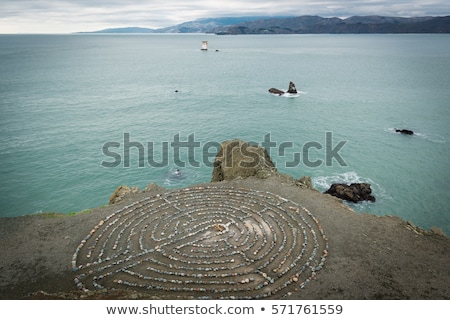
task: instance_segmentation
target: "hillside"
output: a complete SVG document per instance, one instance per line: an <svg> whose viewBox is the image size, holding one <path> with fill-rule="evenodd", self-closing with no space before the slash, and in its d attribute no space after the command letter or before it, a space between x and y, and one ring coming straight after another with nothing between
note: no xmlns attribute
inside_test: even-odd
<svg viewBox="0 0 450 320"><path fill-rule="evenodd" d="M243 23L250 23L254 21L263 19L268 17L252 16L246 17L234 17L212 18L208 18L200 19L193 21L186 22L174 26L158 29L157 28L156 32L161 33L212 33L225 32L231 27L238 24ZM277 19L282 19L287 17L273 17Z"/></svg>
<svg viewBox="0 0 450 320"><path fill-rule="evenodd" d="M116 28L110 28L102 30L90 32L81 32L84 33L205 33L226 32L231 27L238 24L260 20L269 17L255 16L245 16L241 17L232 17L210 18L204 18L193 21L186 22L172 26L156 29L134 27ZM275 19L282 19L287 17L272 17Z"/></svg>
<svg viewBox="0 0 450 320"><path fill-rule="evenodd" d="M421 17L409 18L395 17L373 16L356 16L345 19L335 18L324 18L317 16L300 16L300 17L277 19L265 19L242 23L230 27L225 34L307 34L330 33L433 33L450 33L450 16L442 17Z"/></svg>
<svg viewBox="0 0 450 320"><path fill-rule="evenodd" d="M110 28L102 30L90 32L78 32L81 33L109 33L153 33L156 31L153 29L137 27L125 27L123 28Z"/></svg>
<svg viewBox="0 0 450 320"><path fill-rule="evenodd" d="M97 31L83 33L214 33L224 35L251 34L312 34L329 33L334 34L357 33L450 33L450 16L436 17L415 17L411 18L378 16L355 16L344 19L335 17L329 18L325 18L318 16L272 17L248 16L246 17L236 17L208 18L195 20L164 28L154 29L134 27L120 28L113 28Z"/></svg>

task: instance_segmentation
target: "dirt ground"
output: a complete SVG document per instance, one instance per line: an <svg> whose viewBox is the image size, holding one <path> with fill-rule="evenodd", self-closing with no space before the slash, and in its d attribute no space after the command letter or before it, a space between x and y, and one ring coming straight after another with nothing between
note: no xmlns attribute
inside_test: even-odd
<svg viewBox="0 0 450 320"><path fill-rule="evenodd" d="M289 299L310 299L314 300L337 299L450 299L450 237L434 232L426 232L398 218L355 213L337 199L306 188L301 188L279 177L272 177L263 180L252 177L217 184L272 192L303 206L317 217L329 240L329 254L324 267L307 287L294 293ZM73 281L74 276L71 267L72 256L80 242L98 222L125 205L158 191L151 191L146 193L132 194L123 203L101 207L69 216L59 215L36 215L0 219L0 299L138 299L169 299L174 298L157 292L142 294L125 291L101 291L88 294L77 291Z"/></svg>

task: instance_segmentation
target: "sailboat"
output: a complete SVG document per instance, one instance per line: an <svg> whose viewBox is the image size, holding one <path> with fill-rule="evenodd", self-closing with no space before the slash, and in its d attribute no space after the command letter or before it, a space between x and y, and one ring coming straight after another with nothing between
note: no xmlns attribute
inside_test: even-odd
<svg viewBox="0 0 450 320"><path fill-rule="evenodd" d="M208 50L207 45L208 47L208 41L202 41L202 46L201 50L203 51L207 51Z"/></svg>

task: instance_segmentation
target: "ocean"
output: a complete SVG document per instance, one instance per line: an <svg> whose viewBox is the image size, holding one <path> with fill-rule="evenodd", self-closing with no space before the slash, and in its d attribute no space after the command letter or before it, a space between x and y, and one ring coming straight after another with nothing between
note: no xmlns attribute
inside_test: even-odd
<svg viewBox="0 0 450 320"><path fill-rule="evenodd" d="M70 35L0 35L0 217L11 217L42 212L68 213L105 205L118 185L127 185L142 188L152 182L167 188L177 188L210 181L214 156L221 141L237 138L267 145L279 171L299 178L305 175L311 176L315 187L323 192L334 182L370 182L377 202L349 205L358 212L398 216L426 229L436 225L450 235L450 35L429 34L385 35L271 35L219 36L211 34L164 34L126 35L74 34ZM276 96L267 92L272 86L286 91L290 80L294 82L299 94L293 97ZM394 128L407 128L417 133L412 136L397 134ZM208 51L200 51L202 40L208 41ZM178 167L182 175L172 174Z"/></svg>

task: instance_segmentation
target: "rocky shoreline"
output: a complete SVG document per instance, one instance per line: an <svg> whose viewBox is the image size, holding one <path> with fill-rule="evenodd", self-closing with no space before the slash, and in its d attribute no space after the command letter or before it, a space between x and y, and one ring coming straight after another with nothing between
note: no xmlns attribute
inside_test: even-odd
<svg viewBox="0 0 450 320"><path fill-rule="evenodd" d="M278 173L264 152L255 147L245 154L255 155L245 160L252 166L238 167L229 162L240 159L229 155L242 147L245 142L236 141L225 144L234 147L217 155L211 182L171 191L151 183L145 190L122 187L117 188L107 206L96 208L73 215L46 214L0 219L0 250L2 258L0 266L0 299L180 299L221 298L318 299L450 299L450 273L448 266L449 238L436 229L427 231L397 217L357 214L335 197L314 190L307 177L298 179ZM210 283L218 273L228 280L217 285L216 291L211 290ZM158 213L167 218L156 220L145 212ZM129 253L140 248L152 248L140 252L132 259ZM224 272L218 260L226 259L223 266L236 272ZM203 263L193 267L189 264L200 257ZM86 289L87 280L93 281L94 287ZM191 285L177 285L189 278ZM120 256L112 253L121 250L127 254ZM170 256L170 252L178 252L177 258ZM115 266L128 262L121 270ZM227 251L230 245L240 250ZM120 273L127 273L124 278L116 278ZM210 213L211 222L203 219ZM190 288L196 288L197 292L186 292ZM142 267L143 260L150 269ZM116 240L103 242L103 238ZM213 243L224 244L217 248ZM171 241L177 237L182 240Z"/></svg>

